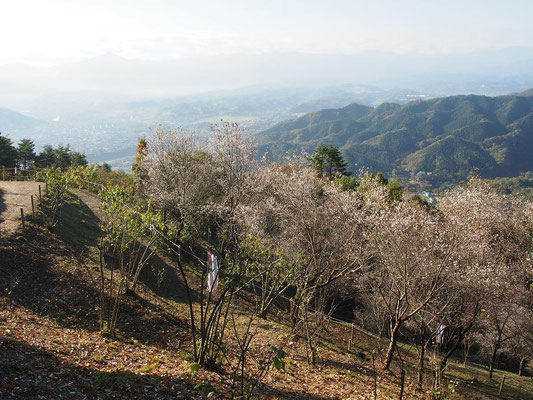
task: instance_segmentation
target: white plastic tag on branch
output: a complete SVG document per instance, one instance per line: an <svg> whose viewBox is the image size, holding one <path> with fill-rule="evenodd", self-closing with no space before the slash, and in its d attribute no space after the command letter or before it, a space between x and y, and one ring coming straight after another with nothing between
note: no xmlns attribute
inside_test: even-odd
<svg viewBox="0 0 533 400"><path fill-rule="evenodd" d="M209 263L208 267L209 269L207 283L207 289L212 295L216 295L216 293L218 286L218 263L217 258L213 253L208 252L208 259Z"/></svg>

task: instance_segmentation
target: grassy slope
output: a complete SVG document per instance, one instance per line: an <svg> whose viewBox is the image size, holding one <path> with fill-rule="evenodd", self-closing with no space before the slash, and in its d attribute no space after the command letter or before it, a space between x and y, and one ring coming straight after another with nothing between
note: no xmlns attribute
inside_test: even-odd
<svg viewBox="0 0 533 400"><path fill-rule="evenodd" d="M98 236L98 218L86 204L76 198L64 209L63 224L52 234L35 227L3 240L0 246L3 261L0 274L0 398L72 398L206 398L200 388L207 383L214 387L216 399L228 394L227 375L202 370L191 375L189 351L190 338L187 329L187 310L183 288L169 260L160 258L154 268L163 274L164 280L158 283L152 271L147 271L138 295L125 298L119 323L120 339L112 340L99 335L96 309L98 292L95 283L97 273L95 241ZM319 347L319 361L316 366L308 366L305 360L305 342L291 336L282 311L276 309L270 321L257 320L254 326L256 334L252 347L252 358L260 358L271 344L277 345L286 344L287 366L285 371L270 371L257 395L267 398L347 399L372 398L373 369L370 355L372 349L385 347L380 339L361 331L355 330L354 347L350 352L346 348L350 333L347 327L330 324L322 334ZM461 367L452 362L447 379L459 382L455 394L449 394L450 398L477 399L493 399L498 391L498 382L487 382L485 370L478 366ZM380 373L378 380L378 399L398 398L399 369L396 363L390 373ZM505 394L508 399L526 399L533 390L532 378L518 378L515 374L505 373L508 377ZM414 347L403 345L402 352L407 370L407 398L427 398L425 394L415 391ZM243 311L251 305L245 297L238 300L234 310L237 326L246 323ZM236 340L229 334L230 347ZM82 195L92 208L96 205Z"/></svg>

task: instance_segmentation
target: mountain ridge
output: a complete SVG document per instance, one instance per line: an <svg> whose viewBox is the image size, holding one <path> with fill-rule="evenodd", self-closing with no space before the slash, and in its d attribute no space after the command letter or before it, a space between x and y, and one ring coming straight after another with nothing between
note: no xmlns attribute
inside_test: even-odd
<svg viewBox="0 0 533 400"><path fill-rule="evenodd" d="M520 94L497 96L461 95L414 101L404 104L385 103L373 108L354 104L338 109L329 109L307 114L295 119L283 122L257 134L261 151L269 153L275 158L281 156L283 150L303 150L311 153L319 144L333 144L341 149L353 171L356 165L393 175L415 175L420 172L430 172L434 184L448 183L454 179L464 179L474 170L485 177L516 176L523 172L533 170L533 157L529 156L533 150L533 96L526 95L532 91L527 91Z"/></svg>
<svg viewBox="0 0 533 400"><path fill-rule="evenodd" d="M34 128L38 126L46 124L46 122L12 110L5 108L0 108L0 130L4 135L13 132L22 131L25 129Z"/></svg>

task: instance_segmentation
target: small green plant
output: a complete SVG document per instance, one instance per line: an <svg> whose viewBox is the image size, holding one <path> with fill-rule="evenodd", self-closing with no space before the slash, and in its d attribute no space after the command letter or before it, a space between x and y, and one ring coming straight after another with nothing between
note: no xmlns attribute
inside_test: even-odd
<svg viewBox="0 0 533 400"><path fill-rule="evenodd" d="M214 389L212 385L208 382L209 383L198 382L194 387L195 390L200 390L200 392L208 398L212 398L214 394Z"/></svg>
<svg viewBox="0 0 533 400"><path fill-rule="evenodd" d="M448 383L447 387L449 392L451 393L455 393L459 384L459 381L454 380L450 380Z"/></svg>
<svg viewBox="0 0 533 400"><path fill-rule="evenodd" d="M272 350L275 354L272 360L272 365L276 370L281 371L279 370L284 370L286 366L285 358L286 354L282 349L277 349L275 346L271 346L271 352Z"/></svg>
<svg viewBox="0 0 533 400"><path fill-rule="evenodd" d="M143 366L138 370L141 372L150 372L156 369L159 364L158 362L153 362L155 363L150 363Z"/></svg>
<svg viewBox="0 0 533 400"><path fill-rule="evenodd" d="M100 266L100 305L99 309L101 326L101 330L104 330L104 321L108 321L107 331L114 336L123 295L127 293L134 293L141 273L154 255L157 249L156 245L161 238L158 233L162 228L162 215L155 211L151 205L139 205L131 204L131 195L129 191L117 185L111 185L102 188L99 193L99 197L106 215L102 224L103 237L99 240ZM109 270L109 279L106 279L106 270Z"/></svg>
<svg viewBox="0 0 533 400"><path fill-rule="evenodd" d="M434 388L426 392L432 400L447 400L453 398L448 395L454 394L456 391L460 382L456 380L450 380L447 384L445 389L442 387Z"/></svg>
<svg viewBox="0 0 533 400"><path fill-rule="evenodd" d="M192 375L196 374L199 369L200 369L200 365L198 363L194 363L190 365L190 370Z"/></svg>
<svg viewBox="0 0 533 400"><path fill-rule="evenodd" d="M184 350L180 350L178 354L179 357L189 362L193 360L192 356L189 354Z"/></svg>

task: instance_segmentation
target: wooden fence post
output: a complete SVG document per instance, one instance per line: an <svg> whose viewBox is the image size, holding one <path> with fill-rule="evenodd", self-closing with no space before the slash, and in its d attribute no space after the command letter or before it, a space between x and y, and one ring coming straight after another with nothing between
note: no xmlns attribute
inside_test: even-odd
<svg viewBox="0 0 533 400"><path fill-rule="evenodd" d="M2 166L3 180L5 180L6 179L5 174L5 166Z"/></svg>
<svg viewBox="0 0 533 400"><path fill-rule="evenodd" d="M503 375L501 383L499 390L498 396L500 396L503 390L505 382L506 377L507 376Z"/></svg>
<svg viewBox="0 0 533 400"><path fill-rule="evenodd" d="M42 198L41 189L41 185L38 185L39 199L39 206L42 207Z"/></svg>
<svg viewBox="0 0 533 400"><path fill-rule="evenodd" d="M21 215L22 229L25 229L25 225L24 214L23 208L20 208Z"/></svg>
<svg viewBox="0 0 533 400"><path fill-rule="evenodd" d="M31 199L32 213L32 220L35 221L35 212L34 199L33 195L31 195Z"/></svg>

